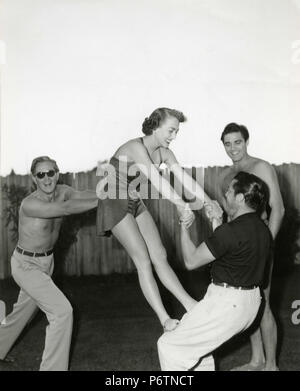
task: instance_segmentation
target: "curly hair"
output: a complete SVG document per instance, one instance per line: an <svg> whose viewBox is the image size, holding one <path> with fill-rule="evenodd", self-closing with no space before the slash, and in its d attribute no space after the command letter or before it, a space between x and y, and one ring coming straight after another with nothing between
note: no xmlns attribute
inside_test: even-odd
<svg viewBox="0 0 300 391"><path fill-rule="evenodd" d="M154 110L150 116L146 118L145 119L142 125L142 130L145 135L151 135L154 130L157 129L166 118L167 117L175 117L179 122L183 122L187 120L183 113L177 110L168 108L159 108L155 110Z"/></svg>

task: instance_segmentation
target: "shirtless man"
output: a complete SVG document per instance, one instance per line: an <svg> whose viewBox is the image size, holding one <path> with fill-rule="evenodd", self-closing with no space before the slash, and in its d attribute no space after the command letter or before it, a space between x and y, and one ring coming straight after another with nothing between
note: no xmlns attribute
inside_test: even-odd
<svg viewBox="0 0 300 391"><path fill-rule="evenodd" d="M249 133L245 126L234 123L230 123L225 128L221 137L226 152L232 161L233 165L225 168L221 174L219 183L220 199L224 201L224 195L233 177L240 171L244 171L255 175L259 177L268 185L270 194L269 203L271 210L268 221L268 225L274 240L278 232L284 215L284 207L275 170L269 163L261 159L248 155L247 150L249 139ZM277 331L276 323L270 308L270 290L273 261L268 272L268 280L264 290L265 300L266 301L264 311L259 328L250 336L252 352L252 356L249 363L233 369L241 371L254 371L258 370L273 371L278 370L276 363ZM262 217L264 220L267 218L266 211Z"/></svg>
<svg viewBox="0 0 300 391"><path fill-rule="evenodd" d="M67 185L57 185L59 171L55 161L46 156L42 156L33 160L31 168L32 179L36 185L37 189L22 201L19 214L19 240L11 259L12 276L20 288L20 293L12 311L3 321L0 326L0 358L3 362L7 354L25 326L32 318L39 308L46 314L49 324L46 329L46 337L40 370L45 371L61 371L68 370L69 352L71 339L73 318L71 304L50 278L53 272L53 248L58 238L63 216L84 212L96 207L98 200L94 191L76 191Z"/></svg>

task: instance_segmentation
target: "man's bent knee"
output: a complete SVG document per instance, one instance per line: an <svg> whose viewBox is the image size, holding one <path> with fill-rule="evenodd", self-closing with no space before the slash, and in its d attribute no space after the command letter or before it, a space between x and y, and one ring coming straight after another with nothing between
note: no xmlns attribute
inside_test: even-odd
<svg viewBox="0 0 300 391"><path fill-rule="evenodd" d="M72 318L73 316L73 309L70 303L68 301L64 307L64 315L69 318Z"/></svg>
<svg viewBox="0 0 300 391"><path fill-rule="evenodd" d="M174 331L169 331L171 332L164 332L164 334L162 334L158 340L157 344L159 348L160 347L165 348L167 346L172 345L173 338L172 338L174 335Z"/></svg>
<svg viewBox="0 0 300 391"><path fill-rule="evenodd" d="M165 343L165 334L164 334L158 339L157 343L157 347L159 352L163 352L165 348L166 344Z"/></svg>
<svg viewBox="0 0 300 391"><path fill-rule="evenodd" d="M64 320L68 319L72 320L73 318L73 309L70 303L66 300L63 304L58 307L54 312L54 316L58 319L60 319Z"/></svg>

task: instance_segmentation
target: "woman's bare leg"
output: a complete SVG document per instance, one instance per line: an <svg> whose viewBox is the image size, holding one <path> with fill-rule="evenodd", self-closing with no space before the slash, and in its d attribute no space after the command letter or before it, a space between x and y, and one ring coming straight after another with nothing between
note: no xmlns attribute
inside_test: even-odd
<svg viewBox="0 0 300 391"><path fill-rule="evenodd" d="M139 230L139 228L135 219L132 215L127 214L123 220L112 229L113 234L123 246L128 253L137 268L139 282L144 295L146 299L157 315L162 325L164 325L166 321L169 317L163 305L156 281L153 275L151 262L145 242Z"/></svg>
<svg viewBox="0 0 300 391"><path fill-rule="evenodd" d="M148 211L145 211L136 218L140 231L146 243L151 260L155 268L156 272L164 286L177 298L187 311L191 309L197 302L185 291L175 273L168 263L166 251L162 243L158 230L152 217Z"/></svg>

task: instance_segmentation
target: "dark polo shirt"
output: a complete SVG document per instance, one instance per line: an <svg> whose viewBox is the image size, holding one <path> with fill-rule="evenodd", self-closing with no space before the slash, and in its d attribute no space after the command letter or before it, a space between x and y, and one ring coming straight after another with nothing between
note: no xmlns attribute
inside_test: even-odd
<svg viewBox="0 0 300 391"><path fill-rule="evenodd" d="M212 264L211 273L212 279L218 282L224 282L230 285L248 287L254 285L260 286L263 282L264 272L271 255L273 244L272 236L268 228L256 213L247 213L238 217L232 221L219 226L209 238L205 242L209 249L216 259Z"/></svg>

